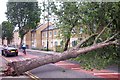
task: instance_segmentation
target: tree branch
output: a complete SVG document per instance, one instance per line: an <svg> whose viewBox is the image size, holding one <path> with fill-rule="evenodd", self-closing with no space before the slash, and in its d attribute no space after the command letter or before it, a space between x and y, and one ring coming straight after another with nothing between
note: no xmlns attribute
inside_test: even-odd
<svg viewBox="0 0 120 80"><path fill-rule="evenodd" d="M77 49L80 48L81 45L93 37L94 37L98 34L92 34L92 35L82 40L81 41L78 45L73 48Z"/></svg>
<svg viewBox="0 0 120 80"><path fill-rule="evenodd" d="M89 52L103 47L114 44L117 44L117 39L116 41L112 41L105 43L101 42L103 43L99 43L88 47L81 48L80 50L78 50L76 54Z"/></svg>
<svg viewBox="0 0 120 80"><path fill-rule="evenodd" d="M102 34L103 32L104 34L105 29L109 26L114 19L112 19L112 21L108 23L98 35L95 39L93 44L97 44L96 43L98 39Z"/></svg>
<svg viewBox="0 0 120 80"><path fill-rule="evenodd" d="M111 37L104 41L104 43L105 43L112 40L113 39L117 36L120 32L119 32L115 34Z"/></svg>
<svg viewBox="0 0 120 80"><path fill-rule="evenodd" d="M95 39L93 44L96 44L97 41L99 37L100 37L107 27L104 27L103 29L98 35Z"/></svg>

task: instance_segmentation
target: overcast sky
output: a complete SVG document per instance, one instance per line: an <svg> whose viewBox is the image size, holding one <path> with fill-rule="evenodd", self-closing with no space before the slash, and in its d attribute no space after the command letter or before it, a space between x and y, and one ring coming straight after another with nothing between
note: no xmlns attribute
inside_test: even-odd
<svg viewBox="0 0 120 80"><path fill-rule="evenodd" d="M8 0L0 0L0 24L4 21L6 21L7 20L6 15L5 13L7 9L6 4ZM36 0L40 3L40 2L44 0ZM19 1L20 0L18 0L18 1Z"/></svg>
<svg viewBox="0 0 120 80"><path fill-rule="evenodd" d="M7 9L6 4L8 0L0 0L0 25L3 21L7 20L6 15L5 15L6 9ZM117 1L120 1L120 0L105 0L109 2L117 2ZM48 1L48 0L37 0L39 3L43 1ZM65 1L65 0L53 0L53 1ZM25 0L16 0L16 1L25 1ZM15 0L11 0L11 1L15 1ZM71 1L75 1L75 0L71 0ZM99 0L95 0L99 2ZM30 0L31 2L32 0ZM50 2L51 0L49 0ZM80 1L78 0L78 1ZM29 1L29 0L28 0ZM33 0L34 1L34 0ZM69 0L70 1L70 0ZM89 0L88 0L89 1Z"/></svg>
<svg viewBox="0 0 120 80"><path fill-rule="evenodd" d="M0 0L0 25L3 21L7 20L6 17L5 13L6 11L6 2L9 0Z"/></svg>

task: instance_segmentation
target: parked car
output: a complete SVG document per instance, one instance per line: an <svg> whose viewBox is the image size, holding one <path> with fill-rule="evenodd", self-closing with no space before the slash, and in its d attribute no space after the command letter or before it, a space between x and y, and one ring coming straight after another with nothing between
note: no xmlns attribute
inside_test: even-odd
<svg viewBox="0 0 120 80"><path fill-rule="evenodd" d="M2 47L4 48L0 51L2 51L2 55L7 57L8 56L18 56L18 49L12 46L5 46L7 47Z"/></svg>

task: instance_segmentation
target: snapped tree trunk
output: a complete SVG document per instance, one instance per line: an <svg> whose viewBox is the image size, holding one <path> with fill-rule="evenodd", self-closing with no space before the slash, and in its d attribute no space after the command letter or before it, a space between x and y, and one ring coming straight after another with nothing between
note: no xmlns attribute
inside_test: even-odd
<svg viewBox="0 0 120 80"><path fill-rule="evenodd" d="M19 75L25 72L33 69L46 64L60 62L58 61L66 60L72 58L74 58L81 54L92 51L97 49L102 48L106 46L113 45L111 44L116 44L116 41L112 41L112 42L103 43L99 43L94 45L82 48L78 49L80 50L74 48L63 52L62 54L54 55L47 55L43 57L40 57L28 60L16 62L17 61L8 63L8 66L11 67L12 71L10 75L14 75L15 74Z"/></svg>

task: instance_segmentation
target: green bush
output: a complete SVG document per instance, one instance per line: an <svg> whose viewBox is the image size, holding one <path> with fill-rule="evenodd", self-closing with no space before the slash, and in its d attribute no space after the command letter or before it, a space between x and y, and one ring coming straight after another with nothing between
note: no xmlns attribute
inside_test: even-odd
<svg viewBox="0 0 120 80"><path fill-rule="evenodd" d="M91 52L85 53L87 54L82 54L76 58L74 58L70 59L76 61L80 62L80 65L83 67L85 67L83 68L87 70L92 69L90 70L95 69L99 69L97 70L101 69L105 69L104 68L113 64L119 65L118 64L120 63L119 59L120 55L118 49L113 45L114 46L109 46L104 48L98 49Z"/></svg>
<svg viewBox="0 0 120 80"><path fill-rule="evenodd" d="M30 48L33 50L41 50L38 48Z"/></svg>
<svg viewBox="0 0 120 80"><path fill-rule="evenodd" d="M63 52L63 47L59 45L60 46L56 46L56 52Z"/></svg>
<svg viewBox="0 0 120 80"><path fill-rule="evenodd" d="M40 49L43 51L47 51L47 48L42 48L44 49ZM49 49L48 49L48 51L53 51Z"/></svg>

